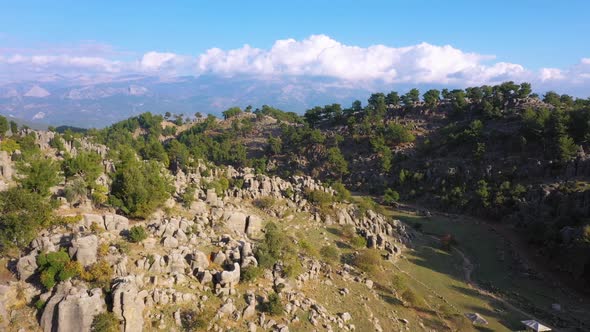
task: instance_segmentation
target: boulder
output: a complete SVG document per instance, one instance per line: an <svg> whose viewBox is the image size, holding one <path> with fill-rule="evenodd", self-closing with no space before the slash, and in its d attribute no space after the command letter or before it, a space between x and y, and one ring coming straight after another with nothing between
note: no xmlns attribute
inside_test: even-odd
<svg viewBox="0 0 590 332"><path fill-rule="evenodd" d="M206 254L198 250L195 250L191 255L191 268L194 269L200 268L201 269L206 269L209 265L209 259Z"/></svg>
<svg viewBox="0 0 590 332"><path fill-rule="evenodd" d="M163 242L163 246L167 248L176 248L179 246L179 242L177 239L172 236L168 236L164 238Z"/></svg>
<svg viewBox="0 0 590 332"><path fill-rule="evenodd" d="M245 233L249 236L248 237L252 238L260 236L260 235L262 231L262 221L259 217L254 215L249 215L246 221L245 229Z"/></svg>
<svg viewBox="0 0 590 332"><path fill-rule="evenodd" d="M74 287L69 280L58 285L56 291L46 304L42 315L40 324L44 332L68 332L89 331L94 317L106 310L105 300L102 297L102 290L98 288L93 289L89 291L83 283Z"/></svg>
<svg viewBox="0 0 590 332"><path fill-rule="evenodd" d="M210 204L216 204L218 199L216 194L215 189L207 189L206 196L206 202Z"/></svg>
<svg viewBox="0 0 590 332"><path fill-rule="evenodd" d="M186 263L183 255L178 251L173 251L169 256L169 260L170 272L174 274L174 273L183 274L185 271L186 267Z"/></svg>
<svg viewBox="0 0 590 332"><path fill-rule="evenodd" d="M227 227L231 230L237 234L243 234L246 232L246 228L248 216L241 212L225 212L223 218Z"/></svg>
<svg viewBox="0 0 590 332"><path fill-rule="evenodd" d="M104 225L106 230L108 231L121 232L121 231L129 229L129 220L125 217L120 215L114 214L108 214L104 216Z"/></svg>
<svg viewBox="0 0 590 332"><path fill-rule="evenodd" d="M134 275L128 277L117 279L113 286L113 313L123 322L123 332L142 332L144 323L143 313L145 306L145 301L149 294L144 290L139 292Z"/></svg>
<svg viewBox="0 0 590 332"><path fill-rule="evenodd" d="M223 286L227 286L232 287L238 284L238 283L240 279L240 266L238 263L234 263L234 269L231 271L222 271L218 276L219 283Z"/></svg>
<svg viewBox="0 0 590 332"><path fill-rule="evenodd" d="M83 223L85 227L89 228L94 224L95 224L100 227L103 228L105 227L104 220L103 216L96 214L91 214L87 213L82 215L83 219Z"/></svg>
<svg viewBox="0 0 590 332"><path fill-rule="evenodd" d="M97 261L98 237L95 235L88 235L90 236L76 238L72 240L72 247L69 248L69 253L71 257L76 259L82 266L86 267L93 264Z"/></svg>
<svg viewBox="0 0 590 332"><path fill-rule="evenodd" d="M18 274L19 280L26 280L35 273L38 266L36 262L37 252L33 250L29 255L21 257L18 261L16 267Z"/></svg>

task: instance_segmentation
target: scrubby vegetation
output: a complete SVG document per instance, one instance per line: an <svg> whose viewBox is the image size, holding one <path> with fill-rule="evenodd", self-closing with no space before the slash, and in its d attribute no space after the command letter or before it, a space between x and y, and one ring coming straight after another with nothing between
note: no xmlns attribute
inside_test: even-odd
<svg viewBox="0 0 590 332"><path fill-rule="evenodd" d="M99 314L94 317L91 327L91 332L116 332L120 330L119 321L116 317L112 312L105 312Z"/></svg>
<svg viewBox="0 0 590 332"><path fill-rule="evenodd" d="M137 243L138 243L144 240L148 237L148 235L144 227L142 226L134 226L130 228L128 237L130 242Z"/></svg>

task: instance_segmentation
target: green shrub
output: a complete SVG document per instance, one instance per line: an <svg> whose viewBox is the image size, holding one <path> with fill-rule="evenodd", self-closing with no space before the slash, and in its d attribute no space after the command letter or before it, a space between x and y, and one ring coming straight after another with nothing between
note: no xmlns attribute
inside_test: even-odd
<svg viewBox="0 0 590 332"><path fill-rule="evenodd" d="M172 187L167 179L162 173L161 167L158 162L152 160L145 163L134 160L135 156L134 154L128 159L117 165L117 171L114 175L110 199L111 204L130 216L144 218L150 214L163 204L169 198Z"/></svg>
<svg viewBox="0 0 590 332"><path fill-rule="evenodd" d="M336 182L331 186L336 192L336 199L339 201L350 201L352 196L351 195L350 191L346 189L346 187L340 182Z"/></svg>
<svg viewBox="0 0 590 332"><path fill-rule="evenodd" d="M255 281L262 273L263 271L264 270L258 267L250 266L251 267L244 268L241 272L240 276L240 280L244 282L250 282Z"/></svg>
<svg viewBox="0 0 590 332"><path fill-rule="evenodd" d="M338 249L333 246L328 245L321 248L320 251L321 256L326 260L330 262L338 262L339 260L340 254Z"/></svg>
<svg viewBox="0 0 590 332"><path fill-rule="evenodd" d="M350 239L350 243L353 247L358 248L364 248L367 246L367 242L365 238L359 235L356 235L351 238Z"/></svg>
<svg viewBox="0 0 590 332"><path fill-rule="evenodd" d="M63 281L78 276L82 270L80 265L76 262L72 262L67 252L62 249L61 251L40 254L37 259L38 270L41 272L40 281L47 290L53 288L58 281Z"/></svg>
<svg viewBox="0 0 590 332"><path fill-rule="evenodd" d="M385 204L390 205L399 201L400 197L399 193L396 191L390 188L386 190L384 194L383 201Z"/></svg>
<svg viewBox="0 0 590 332"><path fill-rule="evenodd" d="M269 196L265 196L254 200L253 205L260 209L265 210L272 208L276 203L275 199L274 198Z"/></svg>
<svg viewBox="0 0 590 332"><path fill-rule="evenodd" d="M39 311L43 310L47 302L40 299L38 299L34 304L35 308Z"/></svg>
<svg viewBox="0 0 590 332"><path fill-rule="evenodd" d="M307 198L311 203L324 207L334 202L334 198L332 195L321 190L314 190L312 191L308 191L307 194Z"/></svg>
<svg viewBox="0 0 590 332"><path fill-rule="evenodd" d="M181 325L184 331L194 331L208 327L207 326L207 322L205 319L206 315L202 313L200 314L196 311L191 309L181 310L180 317L181 321Z"/></svg>
<svg viewBox="0 0 590 332"><path fill-rule="evenodd" d="M412 289L408 288L401 293L401 295L402 299L409 305L407 306L416 307L421 303L419 302L421 302L419 297Z"/></svg>
<svg viewBox="0 0 590 332"><path fill-rule="evenodd" d="M304 250L307 254L311 256L316 257L320 254L319 253L316 247L314 246L309 242L305 240L300 240L299 243L300 248Z"/></svg>
<svg viewBox="0 0 590 332"><path fill-rule="evenodd" d="M129 231L128 240L133 243L138 243L144 240L148 237L148 235L144 227L142 226L133 226Z"/></svg>
<svg viewBox="0 0 590 332"><path fill-rule="evenodd" d="M195 199L195 195L196 189L194 186L188 186L185 191L182 195L181 199L182 199L183 206L186 208L189 208L191 204Z"/></svg>
<svg viewBox="0 0 590 332"><path fill-rule="evenodd" d="M110 312L104 312L95 316L92 322L91 328L91 332L119 332L120 328L119 327L120 323L114 313Z"/></svg>
<svg viewBox="0 0 590 332"><path fill-rule="evenodd" d="M393 276L391 280L391 285L394 290L399 293L403 292L407 287L405 282L403 278L399 275L398 276L397 274Z"/></svg>
<svg viewBox="0 0 590 332"><path fill-rule="evenodd" d="M89 267L87 271L82 272L81 275L82 279L88 282L90 282L101 288L109 289L111 280L114 272L110 264L105 260L100 260Z"/></svg>
<svg viewBox="0 0 590 332"><path fill-rule="evenodd" d="M43 198L22 188L11 188L7 190L0 192L0 252L5 253L9 250L16 249L21 249L28 245L36 237L38 232L41 228L49 226L51 219L51 208Z"/></svg>
<svg viewBox="0 0 590 332"><path fill-rule="evenodd" d="M300 260L299 259L296 254L287 254L283 259L283 271L287 277L296 277L303 272L303 267Z"/></svg>
<svg viewBox="0 0 590 332"><path fill-rule="evenodd" d="M261 311L266 312L274 316L278 316L282 315L284 310L278 294L277 293L273 293L268 296L268 301L262 304L261 307Z"/></svg>
<svg viewBox="0 0 590 332"><path fill-rule="evenodd" d="M373 273L377 272L381 264L382 258L380 253L376 250L369 249L365 249L355 256L353 263L356 267L367 273Z"/></svg>

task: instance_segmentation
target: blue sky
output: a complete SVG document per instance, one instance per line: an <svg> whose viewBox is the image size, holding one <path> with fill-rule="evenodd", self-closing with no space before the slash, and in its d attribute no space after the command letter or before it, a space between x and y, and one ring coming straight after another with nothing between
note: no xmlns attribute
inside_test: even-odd
<svg viewBox="0 0 590 332"><path fill-rule="evenodd" d="M590 65L590 19L590 1L573 0L569 1L526 0L514 1L439 1L413 0L391 1L99 1L19 1L3 1L0 12L0 58L13 67L24 62L13 56L58 55L63 57L46 61L42 70L49 70L50 63L60 63L50 70L64 70L66 56L102 57L106 61L136 62L149 52L158 52L157 63L151 62L150 71L174 67L174 73L193 73L188 68L196 63L204 71L228 74L231 70L185 57L198 57L214 47L225 51L242 49L245 43L258 50L270 50L278 40L292 39L302 42L314 35L324 35L342 45L366 48L381 44L391 48L412 47L424 42L439 47L449 45L465 54L475 54L482 56L476 60L459 58L460 65L446 66L444 74L429 75L425 82L446 83L454 77L481 74L468 82L483 82L502 77L533 80L563 80L575 74L577 84L586 83ZM381 76L375 74L376 79L400 74L407 61L380 67ZM109 72L138 71L137 66L110 63ZM312 71L316 73L333 75L335 68ZM88 58L74 61L80 72L82 63L89 63ZM248 51L246 56L253 62L261 60ZM515 64L509 69L500 69L502 63ZM222 54L228 62L234 61L229 54ZM321 47L332 43L315 43L313 47ZM300 74L301 67L287 72ZM442 58L453 54L433 53ZM406 75L426 70L422 67ZM279 66L288 66L289 62L281 61ZM265 67L262 74L273 72Z"/></svg>
<svg viewBox="0 0 590 332"><path fill-rule="evenodd" d="M534 68L552 66L561 67L572 64L584 57L590 57L590 18L590 1L473 1L430 1L420 0L386 1L60 1L4 1L0 15L0 31L4 36L1 41L6 46L25 46L34 47L45 44L74 44L87 39L109 44L119 49L143 53L154 49L187 54L199 53L211 47L235 48L247 43L257 47L269 47L277 39L291 38L300 39L313 34L326 34L343 43L364 46L379 44L403 46L426 42L439 45L449 44L460 49L485 54L494 54L501 60L515 62Z"/></svg>

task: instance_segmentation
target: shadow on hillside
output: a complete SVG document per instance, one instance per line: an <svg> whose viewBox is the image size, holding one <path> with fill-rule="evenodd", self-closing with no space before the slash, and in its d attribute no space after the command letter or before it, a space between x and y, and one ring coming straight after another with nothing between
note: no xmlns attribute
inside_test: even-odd
<svg viewBox="0 0 590 332"><path fill-rule="evenodd" d="M478 297L485 300L489 306L493 307L496 310L491 310L487 308L472 305L467 307L468 310L478 313L485 317L491 317L498 321L499 323L508 328L513 329L519 328L520 320L528 318L506 308L502 303L487 295L478 293L475 289L457 286L451 286L454 290L470 297Z"/></svg>

